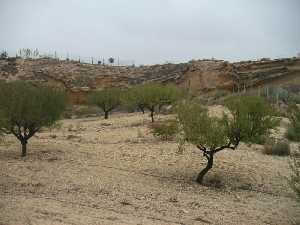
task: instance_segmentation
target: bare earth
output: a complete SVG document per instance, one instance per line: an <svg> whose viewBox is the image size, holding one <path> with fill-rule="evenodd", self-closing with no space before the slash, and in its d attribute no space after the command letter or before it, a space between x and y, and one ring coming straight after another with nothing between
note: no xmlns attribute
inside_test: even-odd
<svg viewBox="0 0 300 225"><path fill-rule="evenodd" d="M194 182L196 176L206 162L194 146L186 145L183 154L176 153L178 146L175 142L163 142L152 136L148 128L150 117L135 112L134 114L115 114L108 120L93 118L63 120L61 127L50 130L44 130L31 139L28 146L28 156L24 159L20 159L20 146L16 139L9 135L0 146L0 225L55 225L70 224L74 225L149 224L183 224L187 225L198 224L278 225L297 224L300 219L300 209L293 192L289 189L285 177L289 175L288 157L267 156L261 153L262 146L248 146L241 144L238 150L221 152L217 155L214 167L207 177L209 181L222 180L220 185L201 186ZM279 136L284 130L283 126L279 131ZM292 149L296 149L296 144L292 144Z"/></svg>

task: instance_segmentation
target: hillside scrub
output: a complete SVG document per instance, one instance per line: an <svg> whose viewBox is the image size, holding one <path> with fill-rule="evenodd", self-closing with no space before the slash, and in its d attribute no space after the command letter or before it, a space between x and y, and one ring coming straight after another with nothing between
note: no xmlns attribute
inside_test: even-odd
<svg viewBox="0 0 300 225"><path fill-rule="evenodd" d="M122 91L118 88L109 88L98 91L96 91L92 93L88 96L88 102L89 104L97 106L103 110L105 119L108 119L109 115L110 112L121 104L121 97Z"/></svg>
<svg viewBox="0 0 300 225"><path fill-rule="evenodd" d="M213 166L214 158L215 154L223 150L228 149L235 150L241 141L249 142L251 143L256 142L269 133L269 130L273 128L277 125L277 121L271 117L271 111L267 110L268 106L261 98L257 97L242 96L240 97L232 98L226 103L232 115L230 116L224 114L222 118L210 117L208 114L207 110L197 103L193 102L183 102L178 108L178 120L183 130L185 140L196 146L207 160L207 165L198 175L196 181L202 185L204 177Z"/></svg>
<svg viewBox="0 0 300 225"><path fill-rule="evenodd" d="M295 104L291 105L290 104L288 112L289 118L291 122L290 126L288 128L286 135L287 138L292 141L296 141L299 142L300 140L300 111L299 107Z"/></svg>
<svg viewBox="0 0 300 225"><path fill-rule="evenodd" d="M165 141L172 140L176 135L179 131L179 129L178 124L176 120L166 120L168 121L158 122L152 123L150 127L153 135L160 138L160 139Z"/></svg>
<svg viewBox="0 0 300 225"><path fill-rule="evenodd" d="M269 155L286 156L290 155L291 149L290 151L290 146L288 142L284 140L276 140L272 138L269 138L264 145L263 153Z"/></svg>
<svg viewBox="0 0 300 225"><path fill-rule="evenodd" d="M0 83L0 130L4 133L11 133L19 140L22 146L22 157L26 156L27 150L26 146L30 138L43 127L50 127L60 118L65 108L65 95L60 89L47 87L37 87L21 81L18 81L10 83Z"/></svg>
<svg viewBox="0 0 300 225"><path fill-rule="evenodd" d="M292 171L291 178L290 176L289 182L290 186L294 191L297 195L300 204L300 149L298 145L298 151L291 155L291 158L290 167Z"/></svg>

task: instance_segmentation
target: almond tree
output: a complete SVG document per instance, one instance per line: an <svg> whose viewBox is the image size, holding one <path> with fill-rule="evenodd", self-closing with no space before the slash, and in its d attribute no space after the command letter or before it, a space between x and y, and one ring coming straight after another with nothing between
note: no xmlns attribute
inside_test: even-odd
<svg viewBox="0 0 300 225"><path fill-rule="evenodd" d="M17 81L9 83L0 83L0 130L7 134L12 134L20 141L22 148L22 157L26 156L27 150L26 146L30 138L43 127L49 127L55 123L61 116L65 108L65 98L63 92L56 88L32 86L34 85L20 81Z"/></svg>
<svg viewBox="0 0 300 225"><path fill-rule="evenodd" d="M144 113L146 109L150 111L151 122L154 122L154 115L156 111L159 111L162 106L166 105L170 105L174 103L183 96L182 92L174 85L165 85L159 84L149 83L135 86L129 89L123 99L124 99L125 104L132 106L130 107L135 107L139 109Z"/></svg>
<svg viewBox="0 0 300 225"><path fill-rule="evenodd" d="M223 118L210 117L206 109L194 102L185 102L178 107L178 120L183 130L185 140L196 146L200 150L207 161L206 167L200 171L196 180L198 183L202 184L204 177L213 166L215 154L226 149L235 150L241 141L249 142L252 143L259 139L259 140L278 124L278 121L272 117L272 112L268 110L268 106L261 98L257 97L245 96L247 97L239 97L231 99L226 103L231 112L231 116L223 114Z"/></svg>
<svg viewBox="0 0 300 225"><path fill-rule="evenodd" d="M94 92L89 95L88 100L89 104L98 106L99 107L104 111L104 118L107 120L110 112L121 104L121 92L119 88L108 88L106 89L105 89L97 91Z"/></svg>

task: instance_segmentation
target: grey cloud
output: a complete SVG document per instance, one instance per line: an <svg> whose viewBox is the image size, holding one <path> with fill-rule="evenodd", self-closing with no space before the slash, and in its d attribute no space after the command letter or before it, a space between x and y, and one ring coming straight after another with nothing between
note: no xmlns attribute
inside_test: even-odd
<svg viewBox="0 0 300 225"><path fill-rule="evenodd" d="M0 0L0 25L1 29L0 42L0 49L7 49L12 54L19 48L27 47L32 48L38 48L45 52L54 50L65 55L67 51L74 56L86 56L101 57L118 56L122 59L144 64L161 63L168 61L180 62L196 58L208 58L212 57L230 60L255 59L262 57L287 57L296 55L300 50L300 29L299 25L300 17L300 0L230 0L226 1L212 0L133 0L129 1L119 0L102 1L92 0L42 0L25 0L21 1L11 0Z"/></svg>

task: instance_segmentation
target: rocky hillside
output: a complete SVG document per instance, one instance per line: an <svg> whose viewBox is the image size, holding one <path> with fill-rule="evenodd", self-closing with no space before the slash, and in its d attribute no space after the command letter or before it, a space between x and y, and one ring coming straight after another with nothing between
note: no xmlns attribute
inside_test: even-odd
<svg viewBox="0 0 300 225"><path fill-rule="evenodd" d="M300 85L300 58L293 58L273 60L264 59L259 61L251 61L232 63L220 60L203 60L191 61L187 63L144 66L137 67L129 66L119 66L97 65L79 63L74 61L61 61L53 59L21 59L11 58L0 60L0 79L5 80L17 80L17 79L60 86L65 88L71 96L74 102L77 103L84 101L85 97L91 90L114 86L127 86L147 82L175 83L192 91L209 93L221 90L228 91L235 91L242 90L268 84L295 85Z"/></svg>

